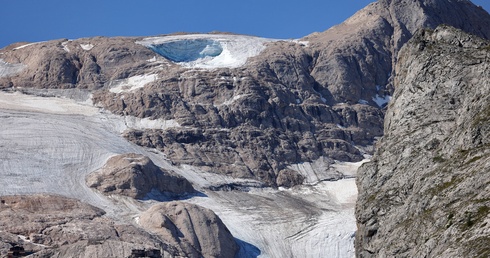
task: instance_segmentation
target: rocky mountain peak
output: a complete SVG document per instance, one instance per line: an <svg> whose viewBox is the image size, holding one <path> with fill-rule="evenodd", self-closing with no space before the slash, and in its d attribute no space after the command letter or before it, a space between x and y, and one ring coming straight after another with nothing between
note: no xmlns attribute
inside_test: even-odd
<svg viewBox="0 0 490 258"><path fill-rule="evenodd" d="M4 48L0 65L0 88L55 88L60 89L75 88L93 96L92 101L97 105L118 115L163 121L170 126L156 128L132 128L124 133L127 139L143 146L160 149L174 163L197 166L209 171L258 180L273 186L278 186L278 174L290 175L290 183L283 175L279 181L286 186L308 176L303 171L285 172L291 165L309 162L324 161L321 171L316 171L319 181L330 178L329 166L334 160L347 161L360 161L372 148L375 138L382 135L384 108L391 98L398 51L419 27L433 28L443 22L485 38L490 36L490 15L468 1L428 1L381 1L370 4L345 22L324 32L310 35L301 40L271 40L235 35L175 35L147 38L90 38L75 40L61 40Z"/></svg>
<svg viewBox="0 0 490 258"><path fill-rule="evenodd" d="M488 39L490 34L490 15L468 1L448 0L404 1L375 1L340 25L298 40L276 40L228 34L188 34L136 37L64 39L34 43L17 43L0 50L0 85L2 114L0 118L4 162L0 178L1 194L52 192L86 201L101 209L56 196L0 198L0 255L5 255L12 244L26 244L41 257L125 257L159 251L166 257L233 257L238 251L244 257L257 256L286 257L353 256L352 238L356 237L358 255L364 257L459 257L488 255L488 209L489 118ZM354 234L353 201L356 191L352 184L355 171L374 151L374 145L383 134L372 161L362 167L358 181L360 195L357 210L358 233ZM182 202L162 203L147 208L162 197L160 192L183 198ZM45 213L31 212L18 202ZM228 220L220 221L212 209ZM73 207L59 213L56 207ZM195 195L181 195L195 188Z"/></svg>

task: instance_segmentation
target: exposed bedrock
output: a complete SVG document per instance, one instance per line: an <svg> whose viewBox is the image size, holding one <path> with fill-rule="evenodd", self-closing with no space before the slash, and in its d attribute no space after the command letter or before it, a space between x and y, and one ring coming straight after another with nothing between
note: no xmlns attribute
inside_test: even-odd
<svg viewBox="0 0 490 258"><path fill-rule="evenodd" d="M377 146L377 150L371 162L365 164L359 169L357 182L359 194L356 210L358 229L356 236L356 249L358 257L488 257L490 253L490 140L490 42L448 26L441 26L434 30L420 30L400 52L396 72L394 98L386 113L385 134Z"/></svg>
<svg viewBox="0 0 490 258"><path fill-rule="evenodd" d="M223 258L234 257L238 250L238 246L230 232L216 214L210 210L193 204L181 202L169 202L156 204L146 211L141 214L139 222L141 226L160 237L164 241L180 247L185 252L186 257Z"/></svg>
<svg viewBox="0 0 490 258"><path fill-rule="evenodd" d="M144 250L158 252L164 257L179 257L184 256L182 250L165 243L141 229L129 224L121 224L103 216L105 212L100 209L73 199L51 195L32 195L28 196L0 196L0 256L6 257L9 249L15 245L23 247L28 254L33 253L31 257L129 257L134 250Z"/></svg>
<svg viewBox="0 0 490 258"><path fill-rule="evenodd" d="M363 159L363 152L372 150L372 145L383 132L384 109L392 94L398 51L417 29L424 27L434 28L443 22L485 38L490 38L490 19L488 13L466 0L419 0L415 1L381 0L369 5L341 24L321 33L314 33L298 41L246 41L254 50L265 48L239 67L205 69L180 66L139 43L144 38L89 38L74 40L58 40L27 45L15 44L1 50L0 75L0 88L53 88L75 88L90 91L95 104L116 114L144 118L168 120L179 126L158 131L145 130L126 132L127 139L144 146L159 148L170 159L178 164L198 165L212 172L259 179L271 186L278 186L278 174L289 165L314 161L323 156L327 167L333 160L358 161ZM219 52L212 42L203 41L189 47L193 59L197 57L214 58ZM218 40L220 36L213 33L212 40ZM294 184L301 180L293 180L285 184Z"/></svg>
<svg viewBox="0 0 490 258"><path fill-rule="evenodd" d="M164 170L157 166L147 157L139 154L129 153L114 156L110 158L102 168L89 174L86 178L87 185L98 190L104 194L115 194L127 196L138 199L146 198L147 194L155 190L163 194L167 194L175 196L187 193L191 193L195 191L190 182L184 178L170 171Z"/></svg>

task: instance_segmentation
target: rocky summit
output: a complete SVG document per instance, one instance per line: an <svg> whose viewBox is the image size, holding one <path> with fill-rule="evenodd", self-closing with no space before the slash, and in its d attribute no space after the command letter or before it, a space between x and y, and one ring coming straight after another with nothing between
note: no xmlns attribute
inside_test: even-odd
<svg viewBox="0 0 490 258"><path fill-rule="evenodd" d="M380 0L370 4L339 25L295 40L278 40L226 33L191 34L183 33L146 37L98 37L69 40L63 39L34 43L15 43L0 50L0 155L2 159L0 174L1 215L0 251L3 256L15 245L24 245L33 255L63 257L234 257L402 257L488 257L488 209L487 150L488 40L490 36L490 14L466 0ZM354 211L356 169L363 164L357 178L359 197Z"/></svg>
<svg viewBox="0 0 490 258"><path fill-rule="evenodd" d="M486 12L467 1L456 1L379 1L371 4L343 23L321 33L315 33L297 41L266 40L247 36L213 35L178 35L149 38L90 38L74 40L60 40L27 45L12 45L2 50L2 59L9 74L0 78L0 88L14 89L19 88L78 89L91 93L94 104L119 115L173 121L167 128L148 130L131 129L124 133L127 139L142 146L159 149L174 163L196 166L210 172L260 180L270 186L301 184L298 173L280 173L290 165L323 159L327 168L335 160L355 162L363 159L363 154L372 152L372 143L383 134L383 108L391 97L394 66L399 48L421 27L435 28L438 24L448 24L486 38L490 37L490 23ZM223 46L229 46L233 62L220 61ZM324 169L316 172L320 180L330 179L328 173ZM243 45L245 52L233 45Z"/></svg>

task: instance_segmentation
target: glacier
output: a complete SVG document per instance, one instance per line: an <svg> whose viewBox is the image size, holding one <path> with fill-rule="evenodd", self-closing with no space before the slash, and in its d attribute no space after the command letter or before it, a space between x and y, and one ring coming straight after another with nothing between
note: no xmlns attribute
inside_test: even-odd
<svg viewBox="0 0 490 258"><path fill-rule="evenodd" d="M277 39L272 39L242 35L218 34L187 34L183 35L173 35L157 37L151 37L135 42L152 50L159 55L167 59L184 67L205 69L224 68L236 68L245 64L249 58L256 56L265 48L267 43L277 41Z"/></svg>
<svg viewBox="0 0 490 258"><path fill-rule="evenodd" d="M219 56L222 52L223 48L219 42L211 39L183 39L181 40L171 41L160 44L154 45L150 45L150 49L162 56L172 61L177 62L186 62L195 61L202 58Z"/></svg>
<svg viewBox="0 0 490 258"><path fill-rule="evenodd" d="M42 193L53 193L78 199L104 209L109 217L137 224L139 213L158 201L150 199L142 202L135 202L117 196L107 197L88 188L85 183L85 176L103 165L113 155L127 153L138 153L149 157L160 167L171 170L187 178L204 196L192 196L184 201L211 209L218 214L242 248L236 258L249 257L354 257L354 237L356 229L354 208L357 192L354 177L333 182L323 181L290 189L252 188L248 192L236 191L210 191L208 187L223 183L255 183L223 175L209 173L188 165L175 166L157 150L150 150L130 143L120 135L129 127L164 128L181 126L174 120L150 121L111 114L95 106L88 100L83 99L79 101L58 97L41 97L16 93L0 92L0 123L4 125L0 134L3 146L0 150L0 155L4 157L0 163L0 195ZM360 163L338 163L338 171L348 174L348 170L355 170Z"/></svg>

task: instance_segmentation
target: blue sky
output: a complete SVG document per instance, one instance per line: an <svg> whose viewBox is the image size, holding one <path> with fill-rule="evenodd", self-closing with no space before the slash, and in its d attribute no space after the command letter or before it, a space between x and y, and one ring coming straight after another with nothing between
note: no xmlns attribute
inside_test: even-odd
<svg viewBox="0 0 490 258"><path fill-rule="evenodd" d="M247 1L219 0L181 0L177 1L159 0L120 0L116 1L102 0L85 0L81 1L59 0L2 0L0 11L0 48L12 43L23 41L32 42L63 38L75 39L83 37L100 36L145 36L163 34L175 32L199 32L222 31L253 35L272 38L299 38L316 31L323 31L336 24L341 22L374 0L338 0L334 1L320 0L251 0ZM483 6L486 10L490 10L490 0L472 0L475 4Z"/></svg>

